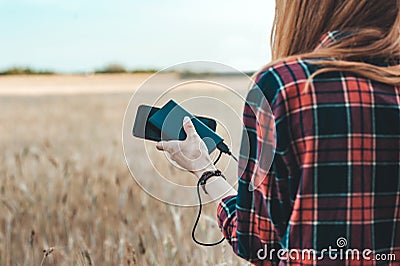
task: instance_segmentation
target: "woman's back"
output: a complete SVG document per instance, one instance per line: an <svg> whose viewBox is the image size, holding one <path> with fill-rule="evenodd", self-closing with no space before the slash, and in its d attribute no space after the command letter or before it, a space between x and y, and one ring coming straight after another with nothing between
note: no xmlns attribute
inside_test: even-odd
<svg viewBox="0 0 400 266"><path fill-rule="evenodd" d="M220 225L238 254L253 261L260 260L260 250L281 248L306 252L312 250L311 257L294 256L296 261L314 261L320 256L319 263L345 262L353 258L357 261L377 258L375 254L394 254L400 259L400 88L388 85L346 73L334 71L318 75L306 87L307 79L321 67L313 64L314 60L292 59L277 63L258 73L255 86L249 93L244 113L245 132L244 137L251 136L251 131L262 132L258 121L267 119L260 117L269 112L260 111L250 118L251 110L262 110L259 97L251 97L260 89L270 105L275 119L276 137L276 151L273 163L266 180L253 192L248 192L248 186L255 176L262 176L269 171L260 167L264 163L252 164L247 162L268 160L260 155L266 142L253 140L257 145L250 145L250 159L243 153L240 165L246 165L240 182L236 201L231 203L230 198L224 199L224 208L219 208ZM336 254L342 248L344 258L333 260L327 253ZM229 221L234 213L225 209L234 210L237 220ZM267 259L278 255L276 249L275 254L268 253ZM394 258L385 260L386 264ZM259 102L252 103L252 98Z"/></svg>
<svg viewBox="0 0 400 266"><path fill-rule="evenodd" d="M278 209L282 209L282 213L288 213L285 206L291 206L293 210L290 215L289 226L281 232L283 237L288 233L287 248L312 248L319 250L330 247L337 248L337 239L343 237L349 240L346 248L371 249L377 252L391 253L390 247L400 247L400 173L399 169L400 155L400 93L398 88L340 72L334 72L318 75L305 92L305 81L317 69L313 66L300 60L275 65L273 78L280 80L285 87L279 89L276 100L271 106L273 112L278 114L275 118L277 122L277 150L285 164L285 169L274 169L277 176L277 195L281 194L279 190L290 189L291 201L286 204L282 201L275 201ZM279 139L287 135L287 139ZM281 122L286 126L280 127Z"/></svg>

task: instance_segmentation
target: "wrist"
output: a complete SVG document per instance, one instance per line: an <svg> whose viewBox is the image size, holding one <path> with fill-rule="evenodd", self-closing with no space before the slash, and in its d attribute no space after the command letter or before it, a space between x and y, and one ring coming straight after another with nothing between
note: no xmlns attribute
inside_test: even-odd
<svg viewBox="0 0 400 266"><path fill-rule="evenodd" d="M206 189L206 185L208 181L217 178L215 177L226 179L220 170L216 170L214 171L208 171L204 172L200 178L199 177L198 186L199 184L202 188L205 194L209 194L208 193Z"/></svg>

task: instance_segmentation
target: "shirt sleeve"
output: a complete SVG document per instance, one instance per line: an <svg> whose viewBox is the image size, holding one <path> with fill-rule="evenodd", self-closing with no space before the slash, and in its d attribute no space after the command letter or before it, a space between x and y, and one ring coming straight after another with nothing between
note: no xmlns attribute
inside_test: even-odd
<svg viewBox="0 0 400 266"><path fill-rule="evenodd" d="M279 92L282 84L270 69L257 75L255 84L248 94L244 108L243 119L244 124L239 162L239 171L238 192L237 196L229 196L223 199L218 206L217 211L218 223L225 237L237 255L249 261L259 265L274 265L278 260L275 253L264 254L266 250L282 248L281 242L285 235L291 211L289 194L287 190L288 174L286 161L288 140L285 105L280 98ZM286 152L278 152L282 150Z"/></svg>

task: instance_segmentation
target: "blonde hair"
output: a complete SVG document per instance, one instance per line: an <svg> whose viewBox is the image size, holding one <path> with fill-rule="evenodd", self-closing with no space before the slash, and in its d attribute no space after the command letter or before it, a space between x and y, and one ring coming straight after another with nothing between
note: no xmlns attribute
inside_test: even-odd
<svg viewBox="0 0 400 266"><path fill-rule="evenodd" d="M281 60L295 57L310 58L333 58L337 60L312 60L315 64L325 66L313 74L311 78L322 73L332 71L345 71L377 81L396 86L400 85L400 0L312 0L276 0L276 9L271 40L272 56L273 64ZM339 30L350 34L327 46L315 50L323 33ZM384 64L373 64L369 62L381 62Z"/></svg>

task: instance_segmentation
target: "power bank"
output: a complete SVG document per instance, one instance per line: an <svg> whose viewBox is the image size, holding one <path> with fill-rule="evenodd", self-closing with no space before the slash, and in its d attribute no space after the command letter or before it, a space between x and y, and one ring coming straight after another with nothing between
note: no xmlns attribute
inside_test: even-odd
<svg viewBox="0 0 400 266"><path fill-rule="evenodd" d="M146 105L140 105L137 110L136 114L133 128L132 132L133 136L149 140L157 141L161 141L161 130L156 127L148 121L151 116L161 109L159 108ZM215 120L206 117L196 116L196 117L214 131L215 131L217 125ZM167 141L168 139L163 138Z"/></svg>
<svg viewBox="0 0 400 266"><path fill-rule="evenodd" d="M210 128L197 118L191 114L182 107L178 105L175 101L171 100L166 104L158 111L150 117L149 122L159 129L161 130L161 139L167 139L184 140L186 137L183 127L183 118L186 116L190 117L197 132L202 139L205 143L210 154L213 151L219 143L223 142L223 138L210 129Z"/></svg>

